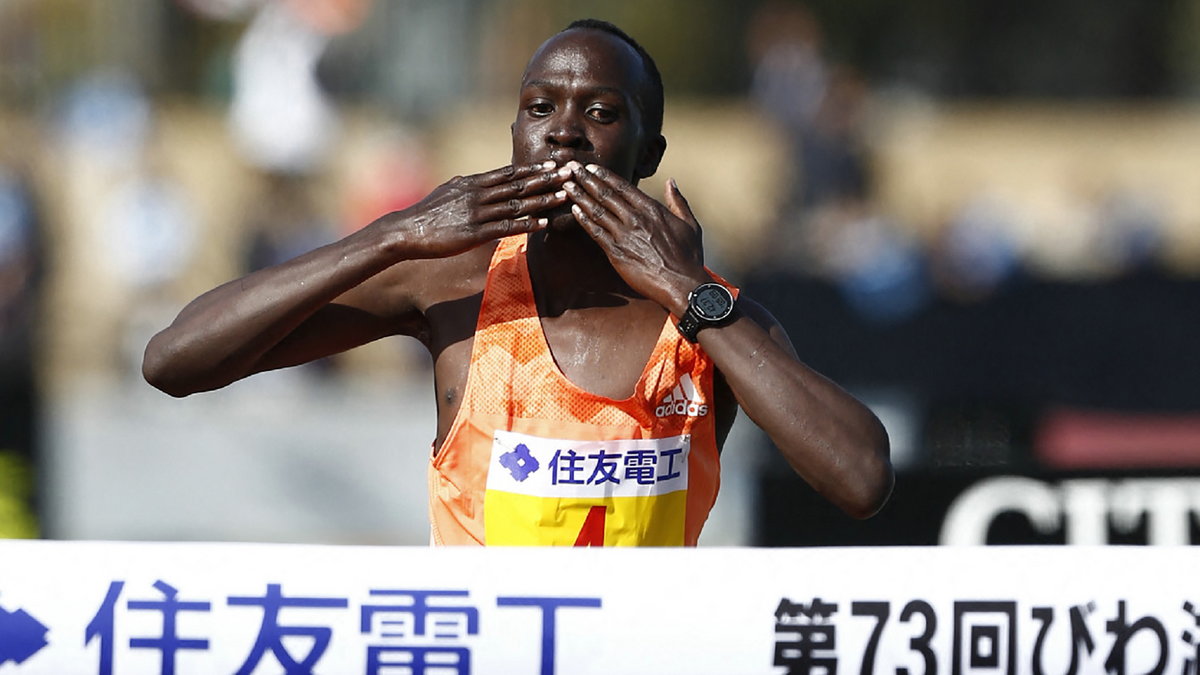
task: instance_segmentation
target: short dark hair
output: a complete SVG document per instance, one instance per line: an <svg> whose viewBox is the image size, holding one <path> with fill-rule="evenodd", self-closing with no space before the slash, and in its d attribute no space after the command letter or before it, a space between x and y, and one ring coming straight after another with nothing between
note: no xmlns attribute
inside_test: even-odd
<svg viewBox="0 0 1200 675"><path fill-rule="evenodd" d="M615 36L633 48L640 58L649 84L648 90L637 94L637 98L648 129L657 137L662 131L664 107L664 89L661 75L653 58L640 44L620 28L610 22L597 19L587 18L573 21L563 31L578 29L598 30Z"/></svg>

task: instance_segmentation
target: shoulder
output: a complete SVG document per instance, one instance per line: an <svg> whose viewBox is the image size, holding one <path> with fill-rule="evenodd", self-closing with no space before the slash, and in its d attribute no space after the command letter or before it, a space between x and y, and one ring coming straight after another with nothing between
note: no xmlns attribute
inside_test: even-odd
<svg viewBox="0 0 1200 675"><path fill-rule="evenodd" d="M485 285L490 262L497 243L492 242L451 257L443 258L409 260L399 263L384 271L364 285L363 292L383 294L398 304L412 307L423 313L428 307L447 301L459 299L480 292Z"/></svg>
<svg viewBox="0 0 1200 675"><path fill-rule="evenodd" d="M481 293L484 286L494 244L487 244L458 255L445 258L408 260L394 264L338 297L323 313L334 317L325 329L335 333L352 330L350 317L370 326L371 334L377 337L390 334L412 336L427 340L438 321L459 321L457 313L469 314L472 310L470 302L457 302ZM445 309L432 317L429 310L434 307Z"/></svg>

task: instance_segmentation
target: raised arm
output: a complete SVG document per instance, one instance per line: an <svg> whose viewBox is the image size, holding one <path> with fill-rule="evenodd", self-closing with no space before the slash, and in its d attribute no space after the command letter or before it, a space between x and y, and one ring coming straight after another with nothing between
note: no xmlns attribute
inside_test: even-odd
<svg viewBox="0 0 1200 675"><path fill-rule="evenodd" d="M171 325L153 337L146 348L142 372L149 383L174 397L215 389L261 371L308 362L391 334L416 334L423 324L406 281L416 270L397 263L453 256L500 237L543 228L546 221L529 215L562 205L566 199L554 195L564 179L550 162L518 167L507 166L487 173L451 179L413 207L384 216L350 236L281 264L223 284L188 303Z"/></svg>
<svg viewBox="0 0 1200 675"><path fill-rule="evenodd" d="M773 440L794 470L820 493L853 517L866 518L877 512L889 497L893 482L887 434L874 413L847 392L800 361L778 322L762 307L745 297L738 300L738 312L730 323L698 331L699 343L714 361L741 408ZM679 318L686 309L688 293L710 278L704 268L699 226L674 182L668 183L665 207L607 169L590 165L584 170L576 168L573 180L564 185L577 219L607 253L611 262L629 285Z"/></svg>

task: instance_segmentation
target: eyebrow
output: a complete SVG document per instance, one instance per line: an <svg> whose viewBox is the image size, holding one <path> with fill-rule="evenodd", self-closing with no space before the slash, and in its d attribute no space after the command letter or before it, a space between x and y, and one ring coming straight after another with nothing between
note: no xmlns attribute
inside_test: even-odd
<svg viewBox="0 0 1200 675"><path fill-rule="evenodd" d="M598 85L588 89L588 93L594 93L611 94L619 97L634 96L620 88L602 85ZM535 87L547 89L558 89L563 87L561 85L552 81L543 79L534 79L525 83L522 88L529 87Z"/></svg>

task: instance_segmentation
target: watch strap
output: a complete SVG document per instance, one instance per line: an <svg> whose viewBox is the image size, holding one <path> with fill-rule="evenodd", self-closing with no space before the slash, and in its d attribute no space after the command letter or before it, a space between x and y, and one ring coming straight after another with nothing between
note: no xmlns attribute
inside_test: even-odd
<svg viewBox="0 0 1200 675"><path fill-rule="evenodd" d="M676 326L681 335L690 342L694 344L698 342L698 332L705 327L724 324L732 315L737 296L724 285L717 282L704 282L688 293L688 305ZM714 319L703 316L696 311L694 301L698 292L707 286L715 287L725 292L729 297L730 304L728 312L721 319Z"/></svg>
<svg viewBox="0 0 1200 675"><path fill-rule="evenodd" d="M698 339L698 332L702 325L701 319L695 315L690 306L685 311L677 324L677 329L683 337L693 344L697 343Z"/></svg>

